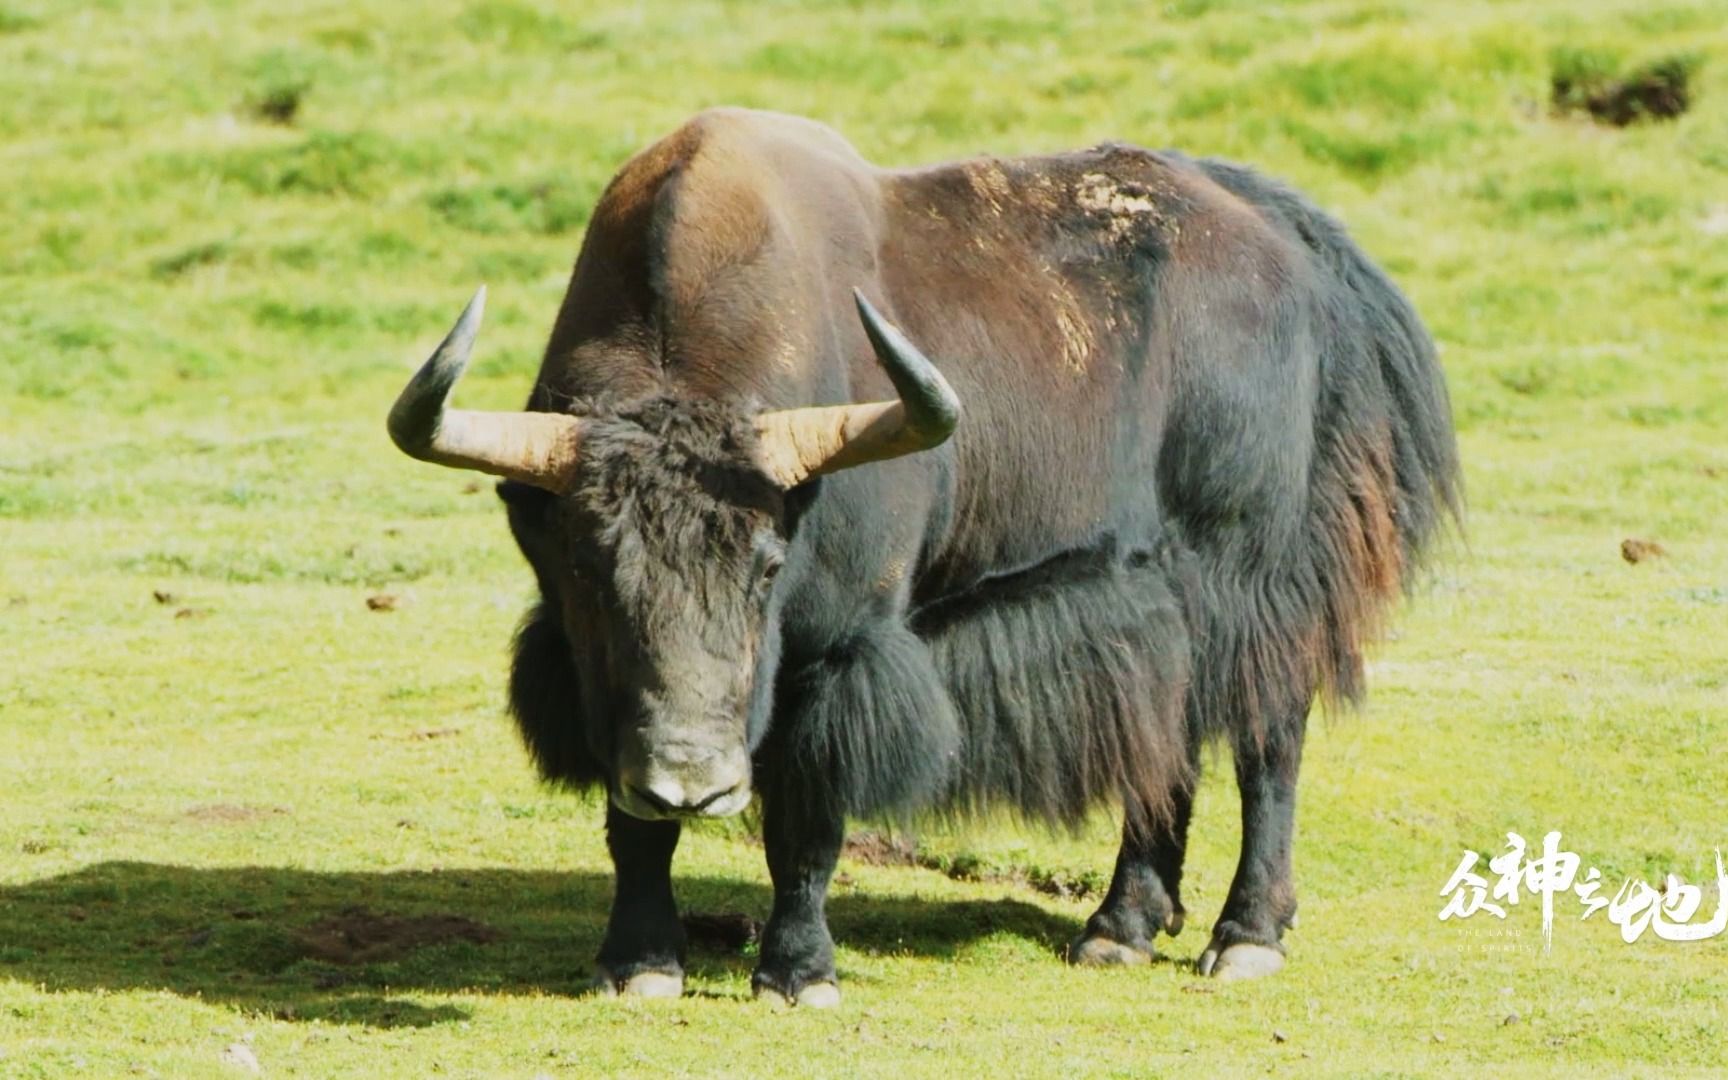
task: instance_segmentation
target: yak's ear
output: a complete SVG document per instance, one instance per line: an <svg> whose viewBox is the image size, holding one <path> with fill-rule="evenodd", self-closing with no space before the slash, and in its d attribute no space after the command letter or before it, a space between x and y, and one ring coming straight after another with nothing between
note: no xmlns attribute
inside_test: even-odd
<svg viewBox="0 0 1728 1080"><path fill-rule="evenodd" d="M815 503L817 497L822 489L822 477L813 477L805 482L787 491L784 500L784 527L788 538L795 535L804 516Z"/></svg>
<svg viewBox="0 0 1728 1080"><path fill-rule="evenodd" d="M544 602L531 611L516 635L509 690L510 710L543 779L575 789L602 782L606 772L590 751L586 733L587 713L583 705L581 685L568 642L554 612Z"/></svg>
<svg viewBox="0 0 1728 1080"><path fill-rule="evenodd" d="M501 480L495 486L495 492L500 500L508 507L514 509L540 510L552 502L555 496L543 489L514 480Z"/></svg>

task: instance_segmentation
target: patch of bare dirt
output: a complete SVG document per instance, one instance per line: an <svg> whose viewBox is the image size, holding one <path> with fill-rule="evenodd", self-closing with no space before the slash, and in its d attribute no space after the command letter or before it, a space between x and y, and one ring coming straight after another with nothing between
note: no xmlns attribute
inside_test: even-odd
<svg viewBox="0 0 1728 1080"><path fill-rule="evenodd" d="M318 921L299 932L297 938L311 957L330 963L343 965L368 963L392 959L419 948L456 941L486 944L500 939L500 932L466 916L447 914L404 916L375 913L363 907L353 907Z"/></svg>
<svg viewBox="0 0 1728 1080"><path fill-rule="evenodd" d="M215 825L247 823L289 813L284 807L263 807L244 804L212 803L196 805L185 811L184 816L188 819L199 823Z"/></svg>

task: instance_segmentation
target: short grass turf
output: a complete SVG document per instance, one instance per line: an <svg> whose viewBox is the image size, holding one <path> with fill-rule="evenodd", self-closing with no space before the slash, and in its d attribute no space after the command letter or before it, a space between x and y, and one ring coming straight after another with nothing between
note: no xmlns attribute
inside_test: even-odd
<svg viewBox="0 0 1728 1080"><path fill-rule="evenodd" d="M0 0L0 947L0 1076L1123 1075L1711 1075L1728 1068L1728 941L1631 944L1563 898L1550 953L1529 900L1498 922L1439 923L1439 889L1462 853L1553 830L1607 877L1707 876L1724 831L1728 711L1728 19L1715 0L1238 3L602 4L491 0L246 2ZM1340 215L1413 297L1444 349L1468 477L1470 525L1375 655L1370 708L1316 725L1302 782L1297 862L1303 909L1285 973L1261 984L1214 986L1191 968L1228 884L1238 834L1226 760L1202 787L1189 873L1190 928L1145 970L1072 971L1059 962L1114 854L1111 821L1064 838L998 823L920 832L913 866L847 860L831 908L846 996L839 1011L776 1013L748 998L749 947L699 946L684 999L650 1004L580 998L610 891L596 804L539 788L501 710L506 641L531 589L488 485L408 461L387 445L381 418L400 383L482 279L494 300L464 404L511 408L523 398L593 199L627 154L703 105L765 106L826 119L884 164L1064 148L1112 137L1241 159L1294 182ZM1699 60L1694 110L1674 122L1610 130L1547 108L1549 65L1579 50L1630 65L1682 54ZM692 910L766 915L766 872L745 828L690 834L678 858L681 900ZM1667 554L1629 565L1624 539L1656 540Z"/></svg>

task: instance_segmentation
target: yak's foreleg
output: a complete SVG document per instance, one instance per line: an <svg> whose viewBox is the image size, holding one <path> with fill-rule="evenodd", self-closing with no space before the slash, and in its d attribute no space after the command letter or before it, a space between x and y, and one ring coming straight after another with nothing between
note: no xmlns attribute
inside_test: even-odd
<svg viewBox="0 0 1728 1080"><path fill-rule="evenodd" d="M844 838L844 819L838 809L826 806L823 799L809 800L808 806L787 793L764 791L762 802L764 846L774 890L772 913L763 931L759 963L751 982L757 996L779 1003L822 1008L839 1004L839 994L832 939L826 922L825 901Z"/></svg>
<svg viewBox="0 0 1728 1080"><path fill-rule="evenodd" d="M615 892L606 935L599 953L594 988L605 995L619 993L647 997L675 997L682 993L686 936L673 899L670 868L682 826L676 821L643 821L607 805L607 845L615 866Z"/></svg>
<svg viewBox="0 0 1728 1080"><path fill-rule="evenodd" d="M1282 933L1294 924L1297 907L1292 876L1292 853L1297 782L1305 727L1305 706L1295 719L1268 732L1260 746L1238 744L1235 749L1236 770L1241 799L1243 837L1237 870L1210 943L1198 962L1201 973L1227 979L1268 975L1283 967Z"/></svg>
<svg viewBox="0 0 1728 1080"><path fill-rule="evenodd" d="M1083 964L1138 964L1156 958L1155 939L1160 930L1173 936L1181 931L1186 914L1180 898L1180 884L1193 802L1193 787L1185 784L1172 793L1170 818L1136 828L1134 816L1130 814L1108 893L1069 952L1071 962Z"/></svg>

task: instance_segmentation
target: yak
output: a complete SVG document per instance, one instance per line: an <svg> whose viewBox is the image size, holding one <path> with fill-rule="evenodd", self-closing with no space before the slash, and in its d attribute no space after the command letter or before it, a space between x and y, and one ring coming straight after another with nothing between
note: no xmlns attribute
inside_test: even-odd
<svg viewBox="0 0 1728 1080"><path fill-rule="evenodd" d="M1361 695L1364 646L1461 507L1461 484L1447 393L1434 346L1410 303L1329 216L1291 189L1238 165L1116 143L1056 155L979 159L901 170L873 167L833 130L809 119L730 108L704 112L627 161L597 201L525 410L485 413L446 407L479 328L483 288L390 411L390 435L413 458L491 473L539 593L514 642L510 707L541 774L561 786L603 786L616 890L595 973L601 991L659 997L682 992L685 942L669 870L683 822L757 807L774 895L751 985L759 997L813 1007L840 1000L825 899L850 819L900 820L1004 806L1028 820L1072 826L1103 805L1121 809L1122 845L1108 892L1067 954L1078 964L1143 964L1186 919L1179 885L1201 748L1227 744L1235 764L1243 825L1239 864L1197 968L1226 979L1278 971L1296 911L1291 855L1299 762L1311 706Z"/></svg>

